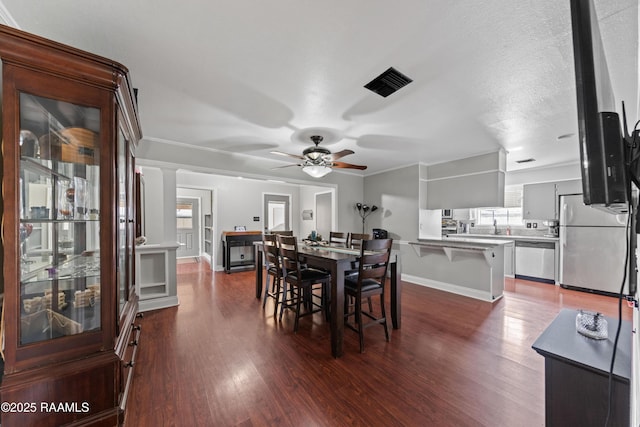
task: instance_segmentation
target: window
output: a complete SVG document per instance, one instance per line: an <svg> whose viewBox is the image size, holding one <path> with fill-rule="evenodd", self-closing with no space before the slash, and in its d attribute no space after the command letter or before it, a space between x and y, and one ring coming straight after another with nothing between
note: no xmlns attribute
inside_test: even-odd
<svg viewBox="0 0 640 427"><path fill-rule="evenodd" d="M189 203L178 203L176 212L177 228L180 229L193 229L193 204Z"/></svg>
<svg viewBox="0 0 640 427"><path fill-rule="evenodd" d="M513 186L505 189L505 208L480 208L476 209L477 225L493 225L495 220L498 224L496 225L523 226L522 210L522 186Z"/></svg>
<svg viewBox="0 0 640 427"><path fill-rule="evenodd" d="M522 213L522 207L516 208L481 208L477 209L478 225L493 225L495 220L499 226L500 225L521 226L523 222Z"/></svg>

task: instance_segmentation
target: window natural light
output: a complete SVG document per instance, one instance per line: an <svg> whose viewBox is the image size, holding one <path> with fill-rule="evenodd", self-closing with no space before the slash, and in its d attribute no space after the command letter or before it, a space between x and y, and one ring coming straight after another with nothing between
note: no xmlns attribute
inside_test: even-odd
<svg viewBox="0 0 640 427"><path fill-rule="evenodd" d="M522 207L522 186L514 186L505 189L505 208L477 208L475 211L475 217L478 225L493 225L495 220L498 225L523 226Z"/></svg>

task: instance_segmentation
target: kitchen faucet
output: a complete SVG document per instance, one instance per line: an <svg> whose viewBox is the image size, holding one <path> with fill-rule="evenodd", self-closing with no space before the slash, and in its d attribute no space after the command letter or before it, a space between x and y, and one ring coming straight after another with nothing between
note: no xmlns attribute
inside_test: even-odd
<svg viewBox="0 0 640 427"><path fill-rule="evenodd" d="M497 225L497 221L498 220L494 219L493 223L494 229L494 233L492 233L496 235L499 234L499 233Z"/></svg>

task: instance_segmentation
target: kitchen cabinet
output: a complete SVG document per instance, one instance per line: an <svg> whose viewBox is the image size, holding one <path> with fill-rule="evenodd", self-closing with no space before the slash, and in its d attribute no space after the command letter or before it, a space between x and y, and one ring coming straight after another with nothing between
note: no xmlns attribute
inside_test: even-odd
<svg viewBox="0 0 640 427"><path fill-rule="evenodd" d="M454 209L504 205L504 195L506 160L506 154L503 149L493 153L427 166L425 171L421 168L420 176L421 182L421 189L420 206L422 209L422 199L426 201L425 209Z"/></svg>
<svg viewBox="0 0 640 427"><path fill-rule="evenodd" d="M538 184L529 184L523 186L523 219L530 220L538 220L557 219L556 183L540 183Z"/></svg>
<svg viewBox="0 0 640 427"><path fill-rule="evenodd" d="M581 179L576 179L574 180L568 180L560 181L556 182L556 191L557 195L578 194L583 192Z"/></svg>
<svg viewBox="0 0 640 427"><path fill-rule="evenodd" d="M580 179L545 183L529 184L523 186L523 219L528 220L536 220L559 219L558 204L558 199L559 195L572 194L578 194L582 192L582 183Z"/></svg>
<svg viewBox="0 0 640 427"><path fill-rule="evenodd" d="M134 285L134 241L136 229L134 161L135 149L141 134L127 69L112 61L17 30L0 25L0 58L2 62L2 130L3 138L2 213L3 305L4 373L0 387L2 401L20 403L37 402L34 411L2 412L2 425L116 425L123 424L127 395L130 386L140 330L136 323L138 300ZM78 404L77 410L42 411L40 401L54 406Z"/></svg>

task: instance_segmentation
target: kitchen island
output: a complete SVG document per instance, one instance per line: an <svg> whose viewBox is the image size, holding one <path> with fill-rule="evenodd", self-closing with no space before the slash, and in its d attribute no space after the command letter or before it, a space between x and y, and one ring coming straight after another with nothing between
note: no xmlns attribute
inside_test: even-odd
<svg viewBox="0 0 640 427"><path fill-rule="evenodd" d="M414 267L417 273L405 279L414 283L490 302L495 301L502 297L504 289L504 246L509 241L476 238L456 239L438 238L424 239L408 243L414 250L419 259Z"/></svg>
<svg viewBox="0 0 640 427"><path fill-rule="evenodd" d="M505 246L505 276L554 284L559 282L559 264L560 260L559 237L538 235L474 234L462 233L449 235L447 239L464 240L478 238L495 240L508 242Z"/></svg>

